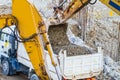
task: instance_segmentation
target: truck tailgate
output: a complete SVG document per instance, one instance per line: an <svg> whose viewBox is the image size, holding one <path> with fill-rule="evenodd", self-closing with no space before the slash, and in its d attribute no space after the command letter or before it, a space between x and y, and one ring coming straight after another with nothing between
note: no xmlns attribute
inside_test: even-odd
<svg viewBox="0 0 120 80"><path fill-rule="evenodd" d="M66 56L66 51L60 51L59 58L60 62L60 66L62 73L63 77L67 79L71 79L75 78L76 79L80 79L92 77L99 75L100 73L103 69L103 54L101 53L92 54L84 55L70 56Z"/></svg>

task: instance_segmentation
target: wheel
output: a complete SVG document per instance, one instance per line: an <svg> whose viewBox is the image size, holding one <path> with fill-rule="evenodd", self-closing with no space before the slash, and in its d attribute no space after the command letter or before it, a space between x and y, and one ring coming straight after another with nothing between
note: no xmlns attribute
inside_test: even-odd
<svg viewBox="0 0 120 80"><path fill-rule="evenodd" d="M3 60L2 63L2 71L4 75L9 75L10 71L10 65L8 61L9 60Z"/></svg>
<svg viewBox="0 0 120 80"><path fill-rule="evenodd" d="M32 74L30 78L30 80L40 80L36 74Z"/></svg>

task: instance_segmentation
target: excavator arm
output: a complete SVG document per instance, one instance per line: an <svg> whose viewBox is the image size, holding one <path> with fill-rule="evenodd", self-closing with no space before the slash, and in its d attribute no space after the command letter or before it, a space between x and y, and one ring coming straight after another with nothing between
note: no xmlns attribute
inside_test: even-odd
<svg viewBox="0 0 120 80"><path fill-rule="evenodd" d="M120 0L100 0L100 2L101 2L110 8L119 15L120 15Z"/></svg>
<svg viewBox="0 0 120 80"><path fill-rule="evenodd" d="M82 9L82 8L86 6L90 3L91 4L95 4L97 0L93 0L95 2L91 3L92 0L73 0L70 2L66 9L62 9L63 7L63 3L64 5L67 1L68 0L64 0L60 5L60 6L54 8L55 12L54 16L52 16L54 17L49 19L51 23L51 25L56 24L56 25L59 24L63 23L70 18L76 13ZM120 15L120 0L100 0L100 2L101 2L110 8L114 11L119 15Z"/></svg>
<svg viewBox="0 0 120 80"><path fill-rule="evenodd" d="M89 0L72 0L69 4L66 9L63 10L62 7L63 9L63 4L67 2L67 0L64 0L60 5L60 6L54 8L54 16L49 18L49 20L51 24L52 25L56 25L65 23L65 21L72 17L72 16L84 7L91 1Z"/></svg>
<svg viewBox="0 0 120 80"><path fill-rule="evenodd" d="M20 38L22 43L23 43L25 48L27 52L34 69L35 73L41 80L51 80L48 69L45 59L45 56L43 42L45 43L47 49L51 59L51 61L54 67L55 65L56 67L56 63L55 63L53 58L52 56L53 52L49 41L46 29L46 27L41 16L36 9L33 4L26 0L12 0L12 14L10 15L1 15L0 18L0 27L1 29L7 26L8 28L11 25L16 25L17 30L20 36L19 38ZM40 37L41 35L42 37L42 38Z"/></svg>

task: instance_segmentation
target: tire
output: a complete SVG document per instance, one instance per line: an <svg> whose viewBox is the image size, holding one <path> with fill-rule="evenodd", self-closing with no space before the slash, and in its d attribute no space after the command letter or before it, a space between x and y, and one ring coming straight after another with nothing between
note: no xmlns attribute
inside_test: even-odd
<svg viewBox="0 0 120 80"><path fill-rule="evenodd" d="M2 73L7 76L10 74L10 65L8 61L9 60L3 60L2 63Z"/></svg>
<svg viewBox="0 0 120 80"><path fill-rule="evenodd" d="M30 80L40 80L38 76L36 74L32 74L30 77Z"/></svg>

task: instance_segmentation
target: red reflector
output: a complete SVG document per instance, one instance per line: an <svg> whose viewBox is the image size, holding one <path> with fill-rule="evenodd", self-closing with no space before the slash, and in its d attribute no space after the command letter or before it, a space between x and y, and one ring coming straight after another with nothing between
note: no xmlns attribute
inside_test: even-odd
<svg viewBox="0 0 120 80"><path fill-rule="evenodd" d="M62 79L63 80L68 80L63 77L62 78Z"/></svg>

